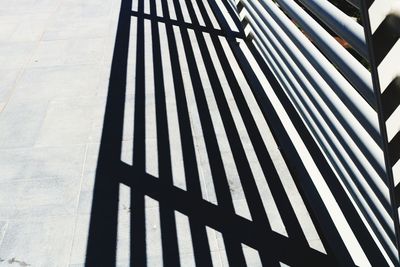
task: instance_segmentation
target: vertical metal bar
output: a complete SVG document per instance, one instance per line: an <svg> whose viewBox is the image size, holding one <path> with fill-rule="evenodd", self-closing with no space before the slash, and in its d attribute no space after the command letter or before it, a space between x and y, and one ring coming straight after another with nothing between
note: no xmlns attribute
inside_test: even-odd
<svg viewBox="0 0 400 267"><path fill-rule="evenodd" d="M378 69L378 64L376 56L376 51L377 47L374 47L370 19L369 9L374 1L368 0L362 0L360 3L360 11L366 39L368 51L374 90L377 105L377 109L380 131L383 142L382 149L383 149L387 178L387 184L389 191L391 203L393 223L396 237L397 257L397 262L393 262L396 266L400 266L399 256L400 258L399 250L400 246L399 239L400 230L399 223L399 217L395 195L394 185L395 187L393 172L390 160L387 131L383 109L382 97Z"/></svg>

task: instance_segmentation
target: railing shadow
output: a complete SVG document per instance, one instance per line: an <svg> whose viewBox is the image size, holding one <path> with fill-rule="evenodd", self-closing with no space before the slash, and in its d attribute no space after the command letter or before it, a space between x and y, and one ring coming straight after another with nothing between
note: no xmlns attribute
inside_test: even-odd
<svg viewBox="0 0 400 267"><path fill-rule="evenodd" d="M328 254L322 253L309 247L265 145L219 39L225 37L245 71L249 71L235 38L242 38L243 33L230 30L226 21L221 21L222 30L214 28L202 1L196 1L206 26L200 25L191 1L185 1L191 23L185 22L179 1L174 0L173 5L177 20L171 19L167 0L161 0L163 16L157 16L155 0L149 0L150 14L145 13L144 0L138 0L137 11L132 11L132 0L122 0L111 69L108 94L94 188L86 261L86 266L116 266L119 187L121 183L131 188L130 266L147 266L145 208L145 195L154 199L159 203L163 265L168 266L180 266L175 210L188 217L196 266L212 266L212 261L206 227L216 230L222 234L229 266L246 266L242 244L257 250L263 266L279 266L280 261L291 266L321 266L354 265L330 218L320 219L327 212L316 215L316 210L324 210L318 203L310 212ZM288 237L272 231L242 144L215 68L204 37L204 32L209 35L244 121L256 154L278 207L288 233ZM195 35L222 121L237 169L250 212L252 221L236 215L221 153L201 77L196 61L197 54L193 51L189 30ZM192 84L203 133L218 205L213 204L203 199L189 110L185 89L174 27L179 28L188 67L188 71ZM145 20L150 21L151 29L154 86L159 178L146 173L146 97L145 48ZM136 60L133 147L132 166L121 161L128 68L129 43L133 39L136 43ZM180 132L180 136L170 136L169 130L159 27L160 23L165 24ZM180 138L181 142L187 191L173 185L170 144L171 138ZM308 187L306 194L315 194L310 198L320 202L317 191L303 182L302 186ZM136 36L131 36L132 17L136 18ZM210 4L222 20L218 6L210 0ZM348 213L355 212L347 206L343 209ZM251 82L255 88L261 86ZM323 235L322 231L330 232Z"/></svg>

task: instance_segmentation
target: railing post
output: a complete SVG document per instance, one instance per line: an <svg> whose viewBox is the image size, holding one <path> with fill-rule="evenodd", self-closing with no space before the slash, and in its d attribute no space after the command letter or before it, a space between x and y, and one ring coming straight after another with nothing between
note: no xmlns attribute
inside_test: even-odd
<svg viewBox="0 0 400 267"><path fill-rule="evenodd" d="M398 252L400 247L399 238L400 229L399 220L399 214L398 210L400 201L400 38L400 1L394 0L379 1L375 0L362 0L360 3L360 10L365 32L368 49L371 72L375 94L377 101L377 109L381 134L383 139L383 151L384 155L391 201L392 205L392 218L393 216ZM400 266L399 255L397 265Z"/></svg>

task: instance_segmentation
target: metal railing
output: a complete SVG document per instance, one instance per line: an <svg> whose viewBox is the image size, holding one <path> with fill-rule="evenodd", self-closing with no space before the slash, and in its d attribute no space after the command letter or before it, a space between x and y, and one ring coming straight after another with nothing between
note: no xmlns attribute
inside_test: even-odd
<svg viewBox="0 0 400 267"><path fill-rule="evenodd" d="M244 29L250 41L257 47L321 149L367 223L377 241L394 265L399 265L398 241L399 227L396 194L400 195L400 186L395 187L400 181L400 56L400 0L346 0L359 15L360 23L328 0L238 0L236 4Z"/></svg>

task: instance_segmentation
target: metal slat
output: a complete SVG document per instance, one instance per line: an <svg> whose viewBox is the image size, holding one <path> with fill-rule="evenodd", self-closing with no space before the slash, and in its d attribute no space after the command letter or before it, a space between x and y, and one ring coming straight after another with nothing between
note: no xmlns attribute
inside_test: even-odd
<svg viewBox="0 0 400 267"><path fill-rule="evenodd" d="M347 174L348 180L347 182L352 184L352 187L359 200L364 203L363 205L364 209L373 219L378 225L383 224L387 226L379 229L381 235L384 240L389 241L387 244L391 244L390 240L393 239L393 233L388 226L389 222L390 224L390 216L385 212L383 207L380 208L380 212L376 210L373 212L365 201L364 198L358 191L359 186L354 185L352 179L348 177L348 174ZM325 143L324 147L329 150L332 150L332 147L340 147L340 143L336 142L335 146L330 145L326 144L327 140L331 140L335 137L331 135L326 136L326 131L329 131L329 127L320 127L324 122L321 120L316 122L310 114L317 114L314 109L314 112L309 112L303 111L303 116L312 128L314 132L318 132L321 140L325 140L324 143ZM264 40L263 45L265 45L268 43L277 45L278 41L276 40L269 39L265 41ZM386 218L381 220L377 220L375 213L377 212L380 213ZM342 160L335 160L336 164L342 165L341 170L342 168L343 173L348 173L343 169ZM280 72L288 75L292 72L287 68ZM329 155L332 160L338 154L330 151ZM274 63L282 61L278 57L274 57L273 59ZM259 39L261 34L257 33L254 37L255 39ZM304 87L298 86L299 87L297 91L301 93ZM254 21L249 17L250 24L254 26ZM370 189L369 191L373 196L374 194ZM281 63L281 66L285 66L285 63ZM273 38L272 33L270 33L270 37ZM325 131L325 135L320 131ZM283 49L277 49L282 52ZM297 101L301 101L298 97ZM306 105L303 105L303 110ZM341 152L346 153L345 150ZM377 199L374 201L379 202ZM308 105L309 108L312 105ZM291 86L285 85L289 87ZM386 228L386 230L383 229ZM391 238L388 237L391 236Z"/></svg>
<svg viewBox="0 0 400 267"><path fill-rule="evenodd" d="M250 2L257 7L257 11L261 14L269 14L272 18L277 28L282 28L301 51L301 53L307 58L298 64L306 66L311 63L324 78L322 79L331 86L334 91L342 100L365 129L367 129L376 142L380 141L379 127L378 125L375 111L367 104L362 99L353 87L324 56L301 32L283 12L274 4L270 1L264 1L260 2L254 1ZM309 71L305 69L302 71L308 75Z"/></svg>
<svg viewBox="0 0 400 267"><path fill-rule="evenodd" d="M352 18L348 16L343 12L328 1L324 0L299 0L302 4L327 26L333 31L348 42L360 55L367 59L368 59L368 50L367 50L363 27L359 24Z"/></svg>
<svg viewBox="0 0 400 267"><path fill-rule="evenodd" d="M360 123L358 118L353 117L354 114L352 109L348 110L341 101L335 94L320 74L307 60L301 53L294 53L292 49L296 49L295 45L290 46L293 39L287 37L280 40L284 47L291 55L291 56L304 74L305 74L307 78L319 92L328 103L332 110L334 110L339 121L344 125L348 125L348 129L352 130L352 127L359 128L363 128ZM373 161L375 162L376 168L383 170L383 160L379 157L380 153L379 147L375 145L369 135L369 130L367 129L366 131L358 130L357 133L352 134L353 141L359 139L362 144L370 144L365 148L370 151L368 153L374 157ZM257 14L254 13L252 16L262 16L261 23L265 20L270 25L277 25L269 15L269 14L260 9L261 7L255 3L248 1L241 1L254 7ZM279 29L279 27L274 27L275 31ZM279 38L279 34L277 31L276 34ZM380 171L381 175L382 171Z"/></svg>
<svg viewBox="0 0 400 267"><path fill-rule="evenodd" d="M364 176L368 176L370 182L372 187L381 192L387 189L384 182L380 179L376 172L372 169L371 165L351 139L349 137L345 130L336 119L334 114L329 109L312 86L298 68L294 62L288 63L288 59L287 59L286 63L292 70L296 69L297 77L303 76L296 79L301 82L301 86L313 100L313 102L317 107L317 113L321 114L328 123L329 129L334 132L339 139L341 144L346 143L347 145L346 153L353 152L349 154L352 155L353 160L358 160L362 158L361 162L358 162L358 168L369 168L367 172L363 172ZM380 200L385 201L386 208L389 209L388 202L388 198L382 196ZM375 175L375 179L371 179L370 177L374 177ZM262 35L258 32L257 36ZM250 24L254 25L254 21ZM282 46L281 50L285 50ZM252 20L252 17L247 19ZM267 28L262 29L267 31ZM293 54L293 50L291 49L291 50ZM289 56L286 57L290 58Z"/></svg>
<svg viewBox="0 0 400 267"><path fill-rule="evenodd" d="M375 110L376 106L371 76L367 69L357 60L317 22L312 17L293 1L287 0L277 0L281 8L300 26L302 30L313 42L341 72L356 89L367 101ZM355 39L361 41L359 35L363 36L362 28L356 30L362 30L356 34L359 36L355 36L356 33L350 32L345 40L347 41ZM341 17L333 17L337 14L331 14L331 19L338 19ZM326 13L322 13L321 16L328 17ZM341 27L346 28L350 26L346 24ZM332 11L336 9L332 4L331 6ZM364 52L367 53L366 48L364 42ZM351 21L360 27L355 21ZM332 24L339 25L341 24L335 24L336 20ZM319 0L320 4L324 2Z"/></svg>
<svg viewBox="0 0 400 267"><path fill-rule="evenodd" d="M388 255L387 261L399 267L397 212L393 212L393 180L388 162L386 129L382 128L382 111L378 79L376 75L376 61L371 54L371 46L378 44L365 37L364 29L368 37L369 26L365 29L351 18L325 0L297 0L316 17L314 18L295 1L287 0L239 0L240 18L246 13L243 25L251 38L278 80L310 132L328 160L361 213L375 240ZM370 62L373 75L329 34L327 28L333 30L353 47L356 51ZM365 10L376 4L373 0L357 1L347 1L361 10L364 18L370 16ZM388 33L392 38L392 42L386 46L385 51L378 51L380 58L388 57L390 48L398 36L393 37ZM387 119L397 105L384 109ZM390 151L399 154L397 148ZM364 23L370 24L368 18Z"/></svg>

